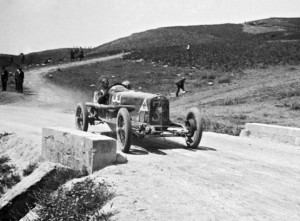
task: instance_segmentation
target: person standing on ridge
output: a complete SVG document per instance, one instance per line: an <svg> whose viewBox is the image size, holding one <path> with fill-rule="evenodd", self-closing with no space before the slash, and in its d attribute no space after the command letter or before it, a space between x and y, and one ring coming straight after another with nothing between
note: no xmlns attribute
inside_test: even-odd
<svg viewBox="0 0 300 221"><path fill-rule="evenodd" d="M25 62L25 56L22 52L20 55L21 64L24 64Z"/></svg>
<svg viewBox="0 0 300 221"><path fill-rule="evenodd" d="M75 55L75 53L73 49L71 49L70 53L70 57L71 61L74 61Z"/></svg>
<svg viewBox="0 0 300 221"><path fill-rule="evenodd" d="M13 58L13 56L11 54L9 57L9 66L13 64L14 63Z"/></svg>
<svg viewBox="0 0 300 221"><path fill-rule="evenodd" d="M191 44L188 44L186 49L188 53L189 51L190 53L191 48Z"/></svg>
<svg viewBox="0 0 300 221"><path fill-rule="evenodd" d="M83 60L84 56L84 53L82 48L80 47L79 53L79 57L80 61Z"/></svg>
<svg viewBox="0 0 300 221"><path fill-rule="evenodd" d="M8 72L5 68L4 66L2 67L3 71L1 74L2 87L2 91L6 91L6 89L8 78Z"/></svg>

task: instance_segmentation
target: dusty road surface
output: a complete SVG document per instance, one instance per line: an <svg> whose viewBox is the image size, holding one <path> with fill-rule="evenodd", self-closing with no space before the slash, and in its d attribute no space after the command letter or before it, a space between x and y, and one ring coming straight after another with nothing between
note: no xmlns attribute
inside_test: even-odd
<svg viewBox="0 0 300 221"><path fill-rule="evenodd" d="M117 220L296 220L300 220L300 147L256 139L234 137L230 136L211 133L204 133L200 146L196 150L186 149L182 139L169 139L135 140L131 151L127 156L129 162L126 164L109 166L91 176L103 178L111 184L117 196L107 205L118 212L113 217ZM40 160L41 146L41 128L49 126L61 126L74 128L74 117L72 113L79 98L74 98L74 91L67 91L44 81L43 76L50 70L42 68L26 72L27 76L31 80L25 85L28 94L23 95L6 92L5 97L16 96L13 104L0 105L0 133L8 132L13 134L3 137L0 142L0 155L8 154L20 168L24 167L31 161ZM80 65L84 63L75 62L71 65Z"/></svg>

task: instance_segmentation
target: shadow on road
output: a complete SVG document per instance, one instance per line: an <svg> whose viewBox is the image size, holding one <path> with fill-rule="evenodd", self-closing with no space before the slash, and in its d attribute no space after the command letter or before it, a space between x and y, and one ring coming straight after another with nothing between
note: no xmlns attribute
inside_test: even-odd
<svg viewBox="0 0 300 221"><path fill-rule="evenodd" d="M179 140L175 141L167 140L163 138L137 138L133 137L132 140L132 145L128 154L137 155L146 155L150 153L154 154L163 155L167 155L167 153L163 150L178 149L183 149L185 150L194 152L199 151L217 151L217 149L210 147L203 146L199 146L196 148L188 148L185 144L183 139L181 144L177 141ZM105 133L100 134L105 135L113 138L116 139L116 134L113 132L109 132Z"/></svg>

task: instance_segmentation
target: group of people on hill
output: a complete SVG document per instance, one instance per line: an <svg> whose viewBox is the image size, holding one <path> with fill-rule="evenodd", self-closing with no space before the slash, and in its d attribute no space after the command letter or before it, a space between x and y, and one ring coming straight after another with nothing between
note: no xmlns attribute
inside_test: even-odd
<svg viewBox="0 0 300 221"><path fill-rule="evenodd" d="M24 73L21 67L19 66L18 66L14 76L15 80L15 91L19 93L23 93L23 87L24 77ZM6 91L7 89L7 83L9 78L9 74L4 65L2 68L1 77L2 87L2 91Z"/></svg>
<svg viewBox="0 0 300 221"><path fill-rule="evenodd" d="M84 59L84 52L81 46L78 51L78 48L77 50L71 49L70 54L70 60L73 61L75 60L75 54L78 54L78 57L80 61Z"/></svg>
<svg viewBox="0 0 300 221"><path fill-rule="evenodd" d="M22 53L18 56L20 57L19 60L22 66L23 65L25 64L25 57L24 53ZM8 66L14 65L15 64L14 59L14 58L11 54L9 57Z"/></svg>
<svg viewBox="0 0 300 221"><path fill-rule="evenodd" d="M10 55L8 60L8 64L7 66L15 67L15 64L17 67L14 75L15 85L15 91L19 93L23 93L24 71L23 73L22 67L18 64L14 62L14 57L11 55ZM2 90L2 91L6 91L7 89L7 85L9 78L9 73L4 65L2 68L1 76ZM25 57L24 53L21 53L19 57L20 57L19 60L22 66L23 65L25 64Z"/></svg>

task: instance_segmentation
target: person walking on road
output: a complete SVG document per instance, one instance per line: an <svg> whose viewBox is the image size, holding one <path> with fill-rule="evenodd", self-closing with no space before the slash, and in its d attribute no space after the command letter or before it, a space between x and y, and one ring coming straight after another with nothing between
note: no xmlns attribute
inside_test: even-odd
<svg viewBox="0 0 300 221"><path fill-rule="evenodd" d="M2 91L6 91L7 84L8 78L8 72L3 65L3 72L1 74L2 90Z"/></svg>
<svg viewBox="0 0 300 221"><path fill-rule="evenodd" d="M184 78L186 77L183 77L175 83L177 87L176 96L177 98L181 89L182 89L184 94L186 91L184 89L184 84L186 79Z"/></svg>

